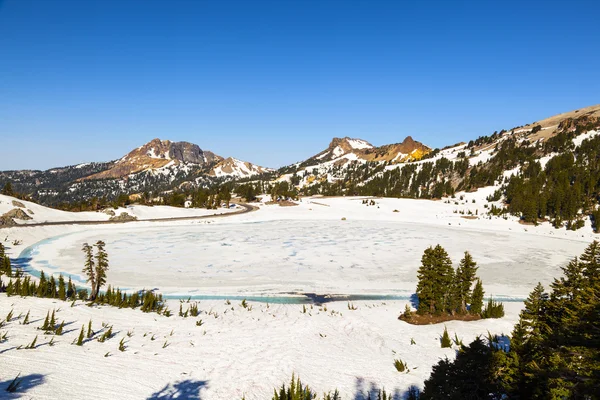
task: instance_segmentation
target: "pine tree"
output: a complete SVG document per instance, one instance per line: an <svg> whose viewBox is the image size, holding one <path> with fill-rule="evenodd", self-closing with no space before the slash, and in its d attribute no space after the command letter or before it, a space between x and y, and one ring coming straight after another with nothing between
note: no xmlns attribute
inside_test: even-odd
<svg viewBox="0 0 600 400"><path fill-rule="evenodd" d="M64 278L62 274L59 275L58 286L58 298L61 300L66 300L66 289L65 282Z"/></svg>
<svg viewBox="0 0 600 400"><path fill-rule="evenodd" d="M56 325L55 314L55 310L53 310L49 323L49 329L47 330L54 330Z"/></svg>
<svg viewBox="0 0 600 400"><path fill-rule="evenodd" d="M471 298L470 313L476 315L480 315L483 310L483 306L484 292L482 283L480 279L477 280L475 287L473 290Z"/></svg>
<svg viewBox="0 0 600 400"><path fill-rule="evenodd" d="M85 258L85 262L84 266L83 271L87 278L87 282L89 282L92 289L90 295L90 299L93 300L95 299L96 276L95 265L93 256L92 247L88 243L84 243L82 247L82 251L84 252Z"/></svg>
<svg viewBox="0 0 600 400"><path fill-rule="evenodd" d="M87 337L88 339L92 337L94 333L92 329L92 321L91 318L88 324Z"/></svg>
<svg viewBox="0 0 600 400"><path fill-rule="evenodd" d="M477 266L476 262L473 259L469 252L465 252L464 257L460 262L458 269L457 267L456 278L457 294L459 303L460 311L463 314L467 312L467 304L471 302L471 296L472 294L471 289L472 285L476 278Z"/></svg>
<svg viewBox="0 0 600 400"><path fill-rule="evenodd" d="M49 331L50 330L50 326L49 322L50 316L49 312L48 312L42 327L41 329L45 331Z"/></svg>
<svg viewBox="0 0 600 400"><path fill-rule="evenodd" d="M95 293L94 298L99 294L100 289L106 282L107 272L109 268L108 259L108 255L105 249L105 243L102 241L98 241L95 245L97 250L96 255L96 264Z"/></svg>
<svg viewBox="0 0 600 400"><path fill-rule="evenodd" d="M78 338L76 345L81 346L83 345L84 337L85 337L84 332L84 328L83 324Z"/></svg>
<svg viewBox="0 0 600 400"><path fill-rule="evenodd" d="M61 335L63 334L64 326L65 326L65 322L63 320L60 325L58 327L55 332L55 334L60 336Z"/></svg>
<svg viewBox="0 0 600 400"><path fill-rule="evenodd" d="M76 289L72 282L72 280L70 276L69 277L67 288L67 298L74 300L76 299Z"/></svg>
<svg viewBox="0 0 600 400"><path fill-rule="evenodd" d="M444 348L450 348L452 344L452 341L447 331L447 329L445 326L443 334L441 338L441 347Z"/></svg>
<svg viewBox="0 0 600 400"><path fill-rule="evenodd" d="M37 289L37 297L45 297L46 287L47 286L46 282L46 278L43 270L40 273L40 277Z"/></svg>
<svg viewBox="0 0 600 400"><path fill-rule="evenodd" d="M423 314L429 313L433 314L437 314L450 311L452 285L454 274L451 261L447 253L442 246L438 245L434 248L430 247L424 251L421 263L422 264L418 271L418 283L416 293L419 299L418 313Z"/></svg>
<svg viewBox="0 0 600 400"><path fill-rule="evenodd" d="M46 293L46 297L53 298L57 297L56 296L56 281L53 275L51 275L50 278L47 289Z"/></svg>

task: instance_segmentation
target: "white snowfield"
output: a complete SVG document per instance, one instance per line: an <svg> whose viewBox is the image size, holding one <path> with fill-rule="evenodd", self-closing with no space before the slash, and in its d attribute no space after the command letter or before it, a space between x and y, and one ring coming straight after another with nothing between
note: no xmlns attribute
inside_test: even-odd
<svg viewBox="0 0 600 400"><path fill-rule="evenodd" d="M14 220L19 224L25 224L55 222L107 221L111 218L111 215L101 211L93 212L68 212L45 207L35 203L21 200L8 196L0 195L0 215L17 208L21 209L33 219L27 220ZM239 210L239 208L220 208L216 210L212 210L197 208L182 208L167 206L154 206L132 205L131 206L121 207L117 209L111 209L117 217L124 212L141 220L164 218L193 217L227 213ZM13 202L22 203L25 207L16 206Z"/></svg>
<svg viewBox="0 0 600 400"><path fill-rule="evenodd" d="M0 329L9 339L0 344L2 362L0 391L19 373L26 378L24 398L158 399L171 398L231 399L270 399L274 389L295 374L319 392L339 388L343 399L360 399L370 388L384 388L401 396L411 385L421 386L441 357L455 357L455 349L440 349L439 339L445 325L412 326L397 319L408 300L352 301L357 310L350 310L346 301L315 305L275 304L283 293L366 294L408 296L414 292L417 271L424 248L439 243L447 249L456 266L465 249L471 252L477 262L487 295L524 299L538 281L547 285L569 259L579 255L596 236L588 224L577 232L553 229L548 223L536 227L519 224L516 219L484 218L486 199L494 187L473 193L458 193L457 198L438 201L374 198L376 205L366 206L361 198L304 198L293 207L260 204L257 212L197 221L154 222L85 226L70 225L0 229L0 236L12 258L32 258L29 268L51 274L71 274L77 282L83 263L81 243L105 240L110 262L108 283L130 290L149 288L168 294L238 296L236 300L201 300L199 317L179 318L179 300L169 300L169 306L175 315L169 318L134 310L66 303L56 300L0 296L0 319L14 308L15 319ZM479 335L510 333L522 306L520 301L505 302L506 317L496 320L445 323L451 336L455 333L467 343ZM55 346L49 346L50 336L37 329L50 310L57 309L57 320L67 322L65 335L54 337ZM71 344L91 318L96 335L81 347ZM271 296L272 303L250 302L251 310L241 307L239 298L246 296ZM46 219L65 219L64 213L26 205ZM97 341L104 323L114 326L115 337L103 343ZM409 373L398 373L393 364L396 358L408 363ZM15 349L30 344L38 334L37 349ZM31 324L20 324L29 309ZM126 341L126 352L118 351L120 339ZM464 219L470 210L473 219Z"/></svg>

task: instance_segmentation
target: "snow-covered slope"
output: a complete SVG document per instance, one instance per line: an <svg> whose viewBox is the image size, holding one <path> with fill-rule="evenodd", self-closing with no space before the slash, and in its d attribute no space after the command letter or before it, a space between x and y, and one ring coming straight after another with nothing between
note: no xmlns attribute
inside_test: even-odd
<svg viewBox="0 0 600 400"><path fill-rule="evenodd" d="M230 157L219 162L213 167L209 173L209 175L218 177L239 178L245 178L270 172L274 170Z"/></svg>
<svg viewBox="0 0 600 400"><path fill-rule="evenodd" d="M169 218L201 216L219 214L235 211L238 208L223 208L216 210L211 210L196 208L180 208L168 206L155 206L133 205L122 208L93 212L69 212L45 207L32 202L20 200L10 196L0 195L0 216L15 209L19 209L29 216L28 220L15 219L16 224L30 224L35 223L58 222L97 221L107 221L113 216L118 216L122 213L126 213L140 220L145 220L161 218Z"/></svg>

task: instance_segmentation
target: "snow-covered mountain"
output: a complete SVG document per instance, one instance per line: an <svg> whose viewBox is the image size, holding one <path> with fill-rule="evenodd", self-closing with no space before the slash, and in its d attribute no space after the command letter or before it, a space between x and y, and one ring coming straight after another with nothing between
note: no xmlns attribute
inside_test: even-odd
<svg viewBox="0 0 600 400"><path fill-rule="evenodd" d="M274 170L256 165L230 157L220 161L212 168L208 174L209 176L233 178L246 178L274 171Z"/></svg>
<svg viewBox="0 0 600 400"><path fill-rule="evenodd" d="M0 172L0 187L9 181L14 185L16 190L29 196L44 204L54 205L63 202L86 200L95 197L106 197L111 198L121 193L134 194L134 193L167 191L182 187L191 188L195 186L205 186L228 180L245 178L270 172L270 169L232 158L225 158L206 150L201 149L198 145L186 142L173 142L168 140L155 139L131 151L118 160L104 163L85 163L68 167L56 168L45 171L8 171Z"/></svg>
<svg viewBox="0 0 600 400"><path fill-rule="evenodd" d="M146 171L163 170L171 170L167 167L178 166L208 166L213 164L222 160L223 158L209 151L203 151L198 145L186 142L172 142L168 140L161 140L157 138L135 149L120 159L116 161L112 167L104 171L82 178L82 180L88 180L112 178L122 178L134 174Z"/></svg>
<svg viewBox="0 0 600 400"><path fill-rule="evenodd" d="M279 180L287 180L300 187L326 182L331 183L342 179L346 172L356 166L369 163L377 163L383 165L399 164L419 160L432 151L428 146L416 141L408 135L403 142L376 147L365 140L346 137L342 138L334 138L326 149L314 156L306 160L281 169Z"/></svg>

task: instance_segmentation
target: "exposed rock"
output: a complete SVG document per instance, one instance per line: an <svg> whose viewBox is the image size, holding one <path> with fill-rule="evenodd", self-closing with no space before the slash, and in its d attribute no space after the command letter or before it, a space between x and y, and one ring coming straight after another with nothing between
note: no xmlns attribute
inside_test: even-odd
<svg viewBox="0 0 600 400"><path fill-rule="evenodd" d="M2 215L2 217L6 217L14 219L26 220L30 220L33 218L29 216L29 215L19 208L15 208Z"/></svg>
<svg viewBox="0 0 600 400"><path fill-rule="evenodd" d="M27 213L31 214L32 215L36 214L30 209L27 209Z"/></svg>
<svg viewBox="0 0 600 400"><path fill-rule="evenodd" d="M104 213L110 216L115 216L115 211L111 209L106 209L102 211Z"/></svg>
<svg viewBox="0 0 600 400"><path fill-rule="evenodd" d="M353 139L348 137L340 138L333 138L327 149L308 160L311 161L323 162L337 159L336 165L342 165L348 161L341 157L347 154L354 154L356 158L368 161L382 161L394 163L400 163L417 160L421 159L427 153L431 152L430 148L419 142L414 140L411 136L407 136L403 142L375 147L368 142L361 139Z"/></svg>
<svg viewBox="0 0 600 400"><path fill-rule="evenodd" d="M125 176L147 170L152 170L164 167L171 163L176 164L189 163L203 166L212 164L223 159L209 151L203 151L198 145L186 142L172 142L168 140L153 139L152 141L132 151L118 161L109 169L80 179L80 181L87 180L113 178L121 178Z"/></svg>
<svg viewBox="0 0 600 400"><path fill-rule="evenodd" d="M124 212L123 212L118 216L113 216L108 220L113 221L119 222L136 221L137 219L137 217L129 215L128 213Z"/></svg>
<svg viewBox="0 0 600 400"><path fill-rule="evenodd" d="M0 216L0 226L13 226L17 225L13 218L8 217L4 216Z"/></svg>
<svg viewBox="0 0 600 400"><path fill-rule="evenodd" d="M13 200L12 203L12 205L16 207L25 208L25 205L23 203L16 200Z"/></svg>

